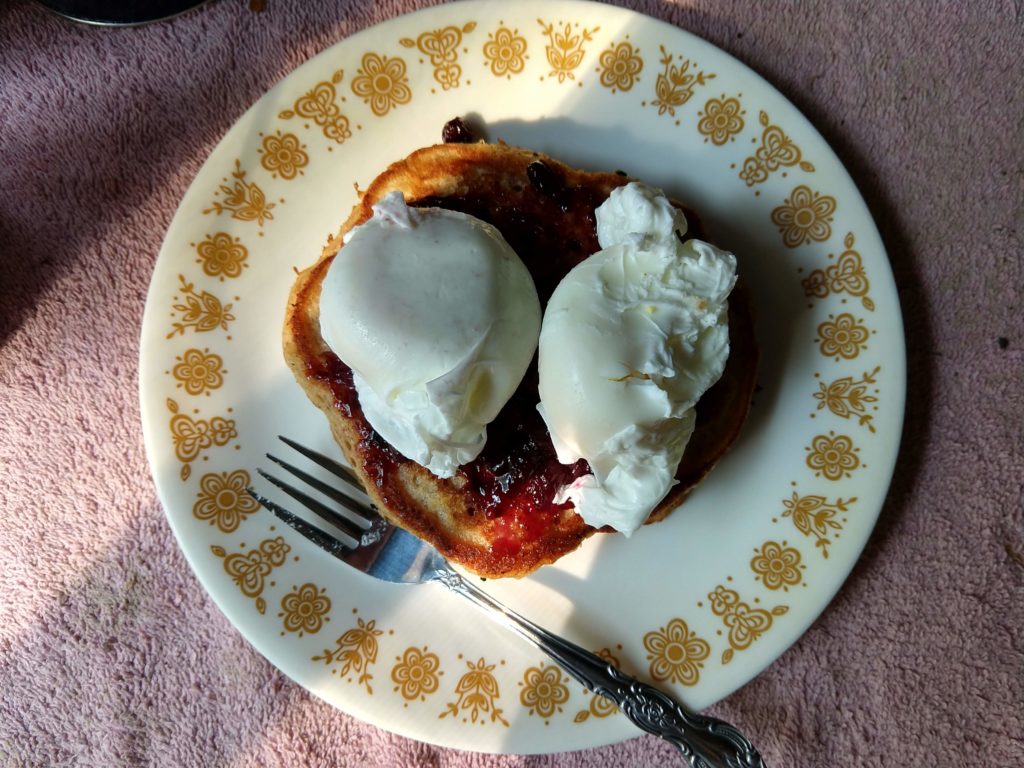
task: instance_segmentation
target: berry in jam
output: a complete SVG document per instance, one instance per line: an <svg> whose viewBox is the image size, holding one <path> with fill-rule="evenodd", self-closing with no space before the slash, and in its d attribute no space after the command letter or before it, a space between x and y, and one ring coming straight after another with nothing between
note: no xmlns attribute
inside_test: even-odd
<svg viewBox="0 0 1024 768"><path fill-rule="evenodd" d="M456 117L449 121L443 126L442 133L442 142L447 144L452 143L472 143L477 140L470 126L460 117Z"/></svg>

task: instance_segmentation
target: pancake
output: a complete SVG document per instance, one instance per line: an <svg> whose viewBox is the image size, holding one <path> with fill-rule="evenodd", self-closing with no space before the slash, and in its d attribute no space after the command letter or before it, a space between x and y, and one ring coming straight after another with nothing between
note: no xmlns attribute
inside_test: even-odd
<svg viewBox="0 0 1024 768"><path fill-rule="evenodd" d="M352 380L352 372L328 347L319 333L320 288L331 262L343 247L343 234L372 217L372 207L390 191L401 190L410 206L439 207L471 214L495 226L523 260L534 279L543 307L565 273L598 249L594 212L613 189L632 181L623 172L591 172L575 169L543 154L502 144L459 142L426 147L391 165L368 186L337 234L329 239L318 261L297 275L287 306L283 339L285 359L310 400L325 414L334 437L376 506L388 520L433 544L449 560L485 578L522 577L572 551L598 531L584 523L569 504L553 505L556 490L589 471L585 461L569 466L558 464L546 427L536 410L538 399L536 357L512 398L488 427L488 439L483 452L449 479L441 479L402 455L379 436L364 418ZM646 522L662 520L707 475L737 437L748 412L755 383L757 356L750 303L741 284L729 297L730 356L721 379L699 400L697 426L677 472L677 483ZM706 239L696 212L675 202L684 211L690 228L685 236Z"/></svg>

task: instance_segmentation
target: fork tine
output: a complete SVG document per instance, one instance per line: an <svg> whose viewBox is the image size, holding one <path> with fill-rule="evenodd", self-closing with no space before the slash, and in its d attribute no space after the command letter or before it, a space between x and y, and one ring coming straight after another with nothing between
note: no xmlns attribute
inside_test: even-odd
<svg viewBox="0 0 1024 768"><path fill-rule="evenodd" d="M359 541L364 529L313 497L262 470L257 467L257 472L268 481L301 503L320 517L332 523L357 542Z"/></svg>
<svg viewBox="0 0 1024 768"><path fill-rule="evenodd" d="M283 442L312 461L362 492L365 490L355 474L347 467L322 454L312 450L286 437L279 435L278 438Z"/></svg>
<svg viewBox="0 0 1024 768"><path fill-rule="evenodd" d="M365 522L367 527L378 516L366 507L367 506L341 492L332 486L324 482L293 465L268 453L266 457L290 473L352 512L360 519L354 522ZM331 522L337 524L332 517Z"/></svg>
<svg viewBox="0 0 1024 768"><path fill-rule="evenodd" d="M355 548L328 534L285 509L271 500L257 493L251 488L246 488L247 493L259 503L272 512L275 516L322 549L337 558L342 559Z"/></svg>

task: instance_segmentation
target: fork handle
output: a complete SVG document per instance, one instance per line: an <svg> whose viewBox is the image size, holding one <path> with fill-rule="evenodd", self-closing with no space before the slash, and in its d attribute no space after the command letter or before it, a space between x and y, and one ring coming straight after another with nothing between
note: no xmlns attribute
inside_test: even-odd
<svg viewBox="0 0 1024 768"><path fill-rule="evenodd" d="M717 718L687 711L660 689L631 677L591 652L542 628L498 602L452 569L438 569L436 579L453 592L467 599L498 623L512 630L547 655L564 670L587 689L610 700L640 729L664 739L677 746L692 768L765 768L765 764L756 748L733 726Z"/></svg>

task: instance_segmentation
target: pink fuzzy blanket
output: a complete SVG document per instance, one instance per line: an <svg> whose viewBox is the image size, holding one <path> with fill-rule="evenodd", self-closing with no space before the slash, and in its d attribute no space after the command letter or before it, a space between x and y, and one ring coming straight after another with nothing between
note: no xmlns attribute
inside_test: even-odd
<svg viewBox="0 0 1024 768"><path fill-rule="evenodd" d="M0 628L0 766L226 765L546 766L667 765L681 762L669 745L649 736L595 750L536 757L479 755L419 744L357 721L313 697L269 665L223 617L193 577L165 521L144 456L136 385L139 329L151 269L171 216L207 154L242 112L287 72L332 43L376 22L428 4L425 0L270 0L266 12L253 14L242 0L223 0L164 23L132 29L97 29L67 22L24 0L0 4ZM909 353L909 395L902 453L880 522L852 576L813 628L762 675L713 709L754 736L771 766L1024 766L1024 155L1024 81L1019 74L1024 28L1019 2L750 3L745 0L617 0L707 38L766 76L809 116L849 168L877 220L901 290Z"/></svg>

